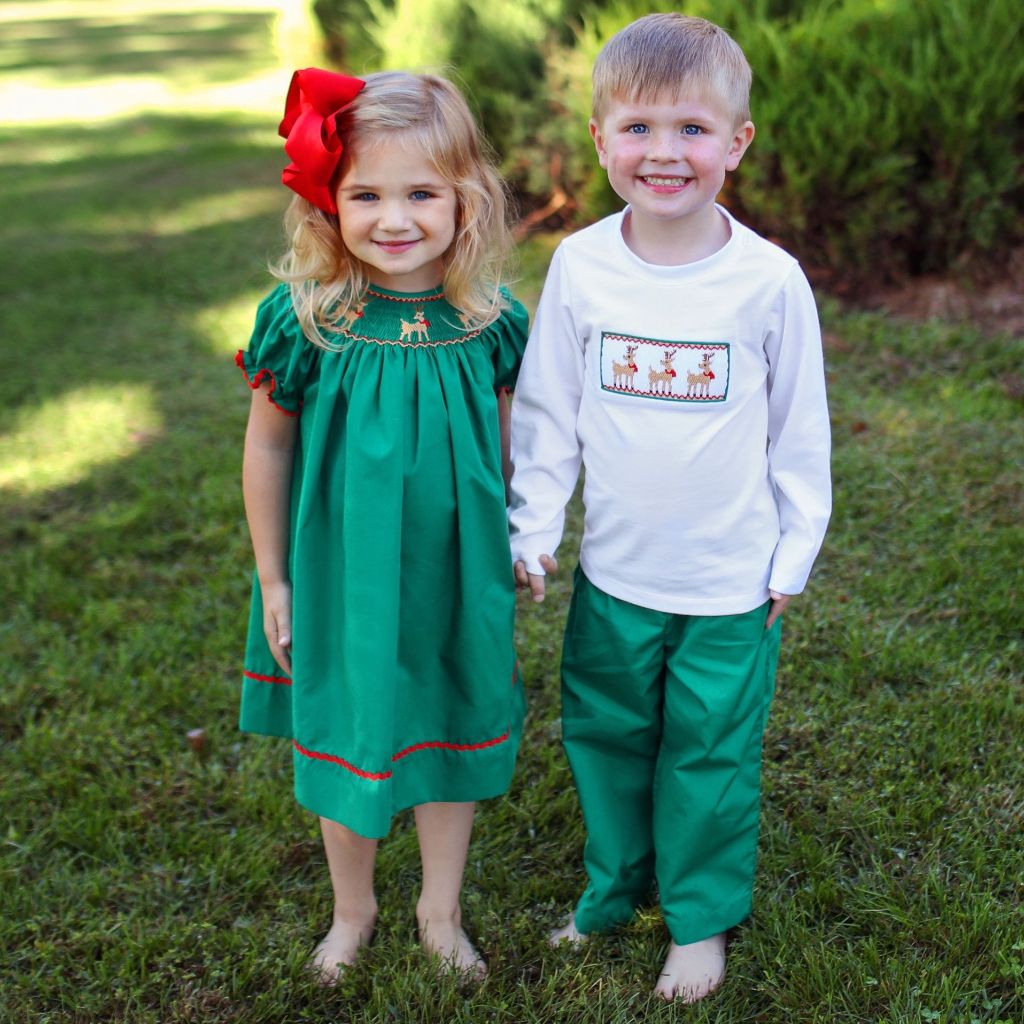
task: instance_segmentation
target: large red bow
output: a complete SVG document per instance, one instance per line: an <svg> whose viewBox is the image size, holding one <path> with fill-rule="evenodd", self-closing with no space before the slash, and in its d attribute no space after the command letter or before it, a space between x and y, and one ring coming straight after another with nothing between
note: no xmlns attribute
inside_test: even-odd
<svg viewBox="0 0 1024 1024"><path fill-rule="evenodd" d="M337 214L336 198L330 186L342 154L343 144L337 132L336 119L339 112L353 100L366 83L361 79L315 68L294 71L287 95L284 117L278 128L279 134L286 140L284 149L293 162L282 171L282 183L319 208L331 214Z"/></svg>

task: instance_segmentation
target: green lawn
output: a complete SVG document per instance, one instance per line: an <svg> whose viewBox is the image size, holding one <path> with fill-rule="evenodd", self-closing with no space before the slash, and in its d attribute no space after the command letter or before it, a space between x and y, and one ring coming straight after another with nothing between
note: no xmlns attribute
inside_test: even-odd
<svg viewBox="0 0 1024 1024"><path fill-rule="evenodd" d="M570 572L563 572L542 608L521 605L518 640L532 708L513 791L480 810L463 900L468 923L492 967L487 982L468 992L433 972L414 943L417 850L409 816L400 816L379 858L380 927L375 943L336 991L320 990L302 968L330 913L330 893L314 818L293 803L287 743L241 736L234 727L250 564L238 479L248 393L233 363L280 242L277 109L234 112L195 102L196 80L227 81L271 72L267 4L153 4L163 20L132 25L132 5L64 4L32 0L0 13L0 33L19 44L0 60L0 97L24 80L43 90L48 62L70 62L68 89L157 73L183 100L95 120L57 116L0 125L0 243L6 258L0 294L4 402L0 430L0 576L5 683L0 694L0 1021L78 1024L365 1022L745 1022L799 1024L1024 1021L1024 701L1022 697L1022 477L1021 338L982 336L961 325L904 323L822 302L835 437L836 510L813 583L788 614L778 693L766 741L762 853L754 919L735 931L726 986L697 1008L665 1007L648 996L667 938L655 910L578 954L546 949L543 938L580 892L582 825L558 738L557 664ZM521 294L533 302L553 239L535 238L524 248ZM104 60L103 40L153 37L161 42L147 58ZM206 33L216 30L235 41L235 65ZM208 745L197 755L185 736L203 727Z"/></svg>

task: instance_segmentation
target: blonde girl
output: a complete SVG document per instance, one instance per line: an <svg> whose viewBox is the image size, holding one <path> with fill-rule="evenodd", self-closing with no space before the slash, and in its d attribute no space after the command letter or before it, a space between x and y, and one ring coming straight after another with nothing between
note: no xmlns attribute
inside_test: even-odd
<svg viewBox="0 0 1024 1024"><path fill-rule="evenodd" d="M250 345L236 359L254 392L245 443L243 489L256 564L241 706L241 729L291 739L296 799L319 816L334 895L333 919L311 962L329 984L373 935L377 912L373 875L377 846L398 811L412 806L421 852L423 883L415 910L422 947L463 973L480 977L486 966L461 926L460 891L476 801L504 793L509 788L525 710L513 646L513 607L502 473L502 419L525 345L527 315L499 283L508 246L504 196L465 101L453 85L436 76L385 72L360 79L308 68L293 75L280 132L292 162L281 178L296 194L285 217L290 247L275 272L282 282L260 304Z"/></svg>

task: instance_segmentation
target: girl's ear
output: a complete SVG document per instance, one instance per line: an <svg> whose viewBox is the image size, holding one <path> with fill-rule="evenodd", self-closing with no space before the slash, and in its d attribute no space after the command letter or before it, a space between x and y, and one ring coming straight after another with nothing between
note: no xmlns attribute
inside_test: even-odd
<svg viewBox="0 0 1024 1024"><path fill-rule="evenodd" d="M726 160L726 170L731 171L735 170L753 139L755 134L755 125L749 120L739 126L735 131Z"/></svg>
<svg viewBox="0 0 1024 1024"><path fill-rule="evenodd" d="M599 160L599 165L603 168L607 169L607 156L602 128L596 119L591 118L589 122L589 131L595 145Z"/></svg>

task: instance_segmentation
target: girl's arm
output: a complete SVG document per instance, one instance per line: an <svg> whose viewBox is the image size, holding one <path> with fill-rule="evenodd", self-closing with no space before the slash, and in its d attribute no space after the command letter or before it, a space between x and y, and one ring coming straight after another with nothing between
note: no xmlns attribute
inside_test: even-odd
<svg viewBox="0 0 1024 1024"><path fill-rule="evenodd" d="M292 463L298 423L297 417L284 415L267 400L268 385L253 391L243 457L243 492L246 515L252 540L264 611L264 629L271 652L283 670L290 675L291 615L291 587L288 569L290 495Z"/></svg>

